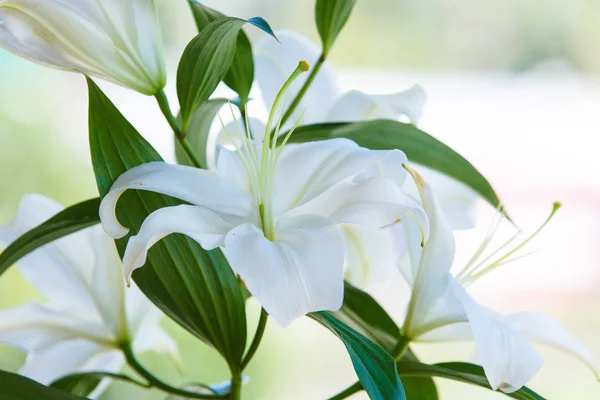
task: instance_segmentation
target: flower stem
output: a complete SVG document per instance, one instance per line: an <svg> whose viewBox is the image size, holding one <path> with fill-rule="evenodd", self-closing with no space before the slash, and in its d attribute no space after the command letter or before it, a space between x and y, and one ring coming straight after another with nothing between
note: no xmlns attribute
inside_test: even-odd
<svg viewBox="0 0 600 400"><path fill-rule="evenodd" d="M230 390L229 397L230 400L240 400L241 398L241 392L242 382L241 371L239 371L232 374Z"/></svg>
<svg viewBox="0 0 600 400"><path fill-rule="evenodd" d="M172 386L160 380L142 366L136 358L131 347L130 343L122 343L121 349L129 366L145 379L148 383L148 387L159 389L167 393L168 393L188 398L199 399L222 399L227 397L223 395L211 394L203 394L182 389ZM209 386L203 385L201 386L212 391Z"/></svg>
<svg viewBox="0 0 600 400"><path fill-rule="evenodd" d="M364 389L360 381L358 381L351 385L347 388L327 400L340 400L345 399L350 396ZM408 337L403 336L396 345L392 351L392 355L396 361L400 360L408 348L410 341Z"/></svg>
<svg viewBox="0 0 600 400"><path fill-rule="evenodd" d="M328 399L329 400L340 400L345 399L350 396L364 389L360 382L357 382L355 383L336 395Z"/></svg>
<svg viewBox="0 0 600 400"><path fill-rule="evenodd" d="M186 137L186 133L182 130L179 120L172 114L168 100L163 89L155 94L155 97L162 112L186 154L195 167L199 168L203 168L202 164L192 148Z"/></svg>
<svg viewBox="0 0 600 400"><path fill-rule="evenodd" d="M246 355L243 359L241 365L241 370L243 371L249 363L258 349L264 334L266 326L268 319L268 313L262 308L260 316L254 338L250 346Z"/></svg>
<svg viewBox="0 0 600 400"><path fill-rule="evenodd" d="M322 53L314 66L306 81L296 96L293 100L283 116L280 123L282 127L293 113L302 99L320 70L326 59L326 55Z"/></svg>

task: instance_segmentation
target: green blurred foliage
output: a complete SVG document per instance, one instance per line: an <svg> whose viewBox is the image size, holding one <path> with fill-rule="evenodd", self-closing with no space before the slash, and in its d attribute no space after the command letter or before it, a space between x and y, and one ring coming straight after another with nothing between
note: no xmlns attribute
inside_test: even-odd
<svg viewBox="0 0 600 400"><path fill-rule="evenodd" d="M349 22L332 51L331 57L335 64L346 66L391 67L429 69L476 69L521 71L552 61L559 61L568 67L584 73L600 73L600 2L593 0L480 0L363 0L358 2ZM243 16L262 15L277 29L292 29L303 33L318 44L318 36L313 21L313 0L307 0L283 3L276 0L256 0L245 2L238 0L205 0L206 4L234 15Z"/></svg>

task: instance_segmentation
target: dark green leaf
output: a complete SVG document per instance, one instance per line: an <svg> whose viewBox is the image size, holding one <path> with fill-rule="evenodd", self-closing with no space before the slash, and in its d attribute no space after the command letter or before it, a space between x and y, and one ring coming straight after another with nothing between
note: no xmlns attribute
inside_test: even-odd
<svg viewBox="0 0 600 400"><path fill-rule="evenodd" d="M501 208L500 200L491 185L479 171L466 159L446 145L412 125L390 120L375 120L366 122L322 124L310 125L298 127L290 138L288 142L304 142L344 137L351 139L361 146L372 149L400 149L405 153L410 161L426 166L445 174L465 184L477 192L494 207Z"/></svg>
<svg viewBox="0 0 600 400"><path fill-rule="evenodd" d="M133 278L144 293L168 315L189 331L216 348L225 358L232 368L238 368L246 343L246 320L244 300L238 284L238 279L232 271L220 250L205 251L197 243L182 235L171 235L153 246L149 252L147 264L134 272ZM120 113L110 101L92 81L88 79L90 102L89 127L92 161L99 190L102 196L106 194L114 181L127 170L143 163L163 160L151 146ZM119 220L135 234L148 214L160 208L182 204L177 200L154 193L131 190L124 194L118 204L117 213ZM116 241L119 252L123 254L128 237Z"/></svg>
<svg viewBox="0 0 600 400"><path fill-rule="evenodd" d="M247 21L237 18L226 17L215 20L203 28L200 32L187 46L180 61L177 76L177 89L181 110L183 130L186 131L193 111L206 101L229 70L236 53L238 35L243 25L248 22L269 33L271 29L265 30L265 20L253 18Z"/></svg>
<svg viewBox="0 0 600 400"><path fill-rule="evenodd" d="M491 389L482 367L473 364L460 362L444 363L429 365L416 362L404 361L398 362L398 369L400 376L404 378L405 376L418 377L424 376L444 378L471 384L485 388ZM524 387L517 391L512 393L502 393L509 397L522 400L545 400L544 398L526 387Z"/></svg>
<svg viewBox="0 0 600 400"><path fill-rule="evenodd" d="M193 114L190 121L186 136L192 148L196 153L203 166L208 166L207 155L207 142L211 126L215 117L222 106L227 103L227 99L211 99L202 104ZM181 146L178 140L174 139L176 156L178 163L183 165L194 166Z"/></svg>
<svg viewBox="0 0 600 400"><path fill-rule="evenodd" d="M326 56L333 45L338 35L343 28L347 21L357 0L317 0L315 8L315 16L317 28L322 42L323 52Z"/></svg>
<svg viewBox="0 0 600 400"><path fill-rule="evenodd" d="M381 346L389 353L393 355L397 350L397 346L403 338L399 328L387 313L370 295L347 283L345 284L344 303L340 311L334 313L336 317L358 332ZM428 377L406 377L401 380L408 400L437 400L437 390L432 378ZM402 360L419 361L409 348L404 355Z"/></svg>
<svg viewBox="0 0 600 400"><path fill-rule="evenodd" d="M362 385L373 400L406 399L403 387L398 375L395 361L384 349L345 324L328 312L323 311L309 314L309 316L327 328L343 342L350 356L356 373Z"/></svg>
<svg viewBox="0 0 600 400"><path fill-rule="evenodd" d="M99 223L98 210L101 199L91 199L67 208L37 227L28 231L8 246L0 255L0 275L6 271L13 264L22 257L47 243L82 229L93 225Z"/></svg>
<svg viewBox="0 0 600 400"><path fill-rule="evenodd" d="M11 373L4 371L0 371L0 400L83 400L86 398L62 392L56 389L44 386L32 380L17 374Z"/></svg>
<svg viewBox="0 0 600 400"><path fill-rule="evenodd" d="M251 44L247 36L243 30L240 30L238 34L236 51L232 63L223 80L225 84L237 93L240 98L241 103L245 108L254 79L254 67ZM189 2L199 33L210 23L218 19L225 18L225 15L211 8L205 6L195 0L189 0Z"/></svg>
<svg viewBox="0 0 600 400"><path fill-rule="evenodd" d="M64 392L80 396L88 396L97 386L104 379L108 378L110 379L123 381L137 385L147 387L147 384L139 382L127 376L119 374L104 372L85 372L83 373L78 373L65 376L51 383L50 387L57 389Z"/></svg>

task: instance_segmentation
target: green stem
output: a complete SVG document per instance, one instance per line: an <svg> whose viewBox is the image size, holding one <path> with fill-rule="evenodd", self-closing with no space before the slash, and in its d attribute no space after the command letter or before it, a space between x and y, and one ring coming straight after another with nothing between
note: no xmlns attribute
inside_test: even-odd
<svg viewBox="0 0 600 400"><path fill-rule="evenodd" d="M321 54L303 86L295 97L286 111L283 116L280 123L282 127L293 113L302 99L320 70L326 59L326 54Z"/></svg>
<svg viewBox="0 0 600 400"><path fill-rule="evenodd" d="M268 313L263 309L261 309L261 313L253 340L248 350L246 355L243 359L241 365L241 370L243 371L251 360L259 347L260 344L263 337L268 319Z"/></svg>
<svg viewBox="0 0 600 400"><path fill-rule="evenodd" d="M340 400L345 399L358 392L364 389L360 381L358 381L329 399L327 400ZM403 336L396 345L392 351L392 355L396 361L400 360L408 348L410 342L409 338Z"/></svg>
<svg viewBox="0 0 600 400"><path fill-rule="evenodd" d="M214 394L203 394L182 389L172 386L160 380L142 366L137 360L129 343L125 343L120 347L123 353L129 366L134 370L148 382L148 386L154 388L159 389L167 393L194 399L222 399L227 397L225 396ZM207 385L201 385L206 389L211 390Z"/></svg>
<svg viewBox="0 0 600 400"><path fill-rule="evenodd" d="M332 397L327 400L340 400L345 399L358 392L364 389L360 382L356 382L343 391Z"/></svg>
<svg viewBox="0 0 600 400"><path fill-rule="evenodd" d="M177 118L172 114L168 100L163 89L155 94L155 97L162 112L186 154L195 167L199 168L203 168L202 164L192 148L186 137L186 133L182 130L181 125Z"/></svg>
<svg viewBox="0 0 600 400"><path fill-rule="evenodd" d="M229 397L230 400L240 400L241 398L241 394L242 380L241 371L237 372L235 372L232 374L230 390Z"/></svg>

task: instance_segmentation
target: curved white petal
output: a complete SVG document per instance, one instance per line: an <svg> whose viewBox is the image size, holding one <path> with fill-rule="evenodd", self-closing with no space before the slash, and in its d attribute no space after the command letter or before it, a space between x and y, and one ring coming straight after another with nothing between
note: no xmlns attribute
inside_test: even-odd
<svg viewBox="0 0 600 400"><path fill-rule="evenodd" d="M395 183L382 177L376 177L358 182L345 181L338 184L306 203L285 213L284 215L316 214L326 217L334 222L376 227L381 227L398 222L406 217L414 219L422 229L422 240L428 236L428 220L423 208L409 200Z"/></svg>
<svg viewBox="0 0 600 400"><path fill-rule="evenodd" d="M123 265L121 261L114 242L111 238L106 235L100 226L94 226L90 230L94 248L93 257L95 263L92 278L92 284L89 289L91 295L95 301L96 307L104 322L119 339L127 340L127 321L125 311L125 301L123 271Z"/></svg>
<svg viewBox="0 0 600 400"><path fill-rule="evenodd" d="M345 280L358 287L364 288L377 283L384 282L395 271L398 260L406 251L406 243L399 240L398 235L399 224L395 224L391 226L381 228L379 227L361 226L346 224L341 224L340 229L344 238L345 254Z"/></svg>
<svg viewBox="0 0 600 400"><path fill-rule="evenodd" d="M19 260L17 266L23 275L44 297L55 305L65 305L82 310L93 310L95 306L89 291L94 265L90 234L87 230L72 234L41 247ZM61 205L46 197L39 195L27 195L22 198L17 212L12 221L0 227L0 248L7 246L24 233L49 219L64 208Z"/></svg>
<svg viewBox="0 0 600 400"><path fill-rule="evenodd" d="M321 218L314 216L305 216L300 218L279 221L276 234L276 241L272 242L265 238L262 231L250 224L241 225L229 232L226 238L224 252L232 268L243 279L251 293L255 296L265 309L280 325L285 327L295 319L309 312L324 310L336 310L341 307L343 298L343 277L344 251L341 234L337 228Z"/></svg>
<svg viewBox="0 0 600 400"><path fill-rule="evenodd" d="M177 366L178 368L182 369L183 365L178 346L174 339L168 335L166 331L159 325L163 319L164 314L150 303L150 306L148 310L143 316L141 323L137 326L133 332L133 350L137 353L141 353L150 350L169 356Z"/></svg>
<svg viewBox="0 0 600 400"><path fill-rule="evenodd" d="M253 46L256 79L268 110L272 107L274 100L281 87L297 66L299 61L306 60L312 67L316 63L321 53L317 46L305 37L295 32L286 30L281 30L275 32L281 43L266 35ZM303 119L306 124L321 122L324 118L327 111L339 96L340 91L331 67L326 60L321 69L292 116L288 125L298 120L302 112L306 110ZM287 93L287 102L292 101L305 82L309 74L305 73L294 82Z"/></svg>
<svg viewBox="0 0 600 400"><path fill-rule="evenodd" d="M417 124L420 118L426 99L426 95L424 90L421 86L417 84L408 89L394 94L384 95L371 95L355 90L344 93L331 108L328 112L323 122L349 122L379 119L390 119L395 120L405 117L410 123Z"/></svg>
<svg viewBox="0 0 600 400"><path fill-rule="evenodd" d="M405 334L416 337L443 324L465 320L466 316L452 289L454 279L450 274L455 252L455 246L453 234L444 217L430 187L420 176L415 174L415 180L419 188L424 209L429 219L429 237L421 251L421 255L415 254L419 250L414 248L414 237L409 238L410 260L401 260L399 267L403 275L412 285L413 289L406 322L404 326ZM406 226L409 230L404 233L414 236L416 229ZM413 221L407 220L402 223L410 225ZM410 263L419 260L418 267Z"/></svg>
<svg viewBox="0 0 600 400"><path fill-rule="evenodd" d="M69 309L65 310L32 302L8 309L0 310L0 341L27 351L41 350L61 341L77 338L82 338L105 345L109 345L115 342L114 334L109 328L105 326L99 316L93 312L88 314L74 313Z"/></svg>
<svg viewBox="0 0 600 400"><path fill-rule="evenodd" d="M470 229L475 226L476 218L476 208L478 196L474 191L462 183L450 177L429 168L419 165L412 165L409 161L409 166L417 170L433 189L448 222L453 229ZM410 194L416 195L416 191L413 185L408 181L403 190Z"/></svg>
<svg viewBox="0 0 600 400"><path fill-rule="evenodd" d="M157 18L154 6L154 1L140 0L125 2L83 0L78 2L59 0L4 0L0 5L0 46L29 59L47 65L67 70L78 71L112 81L150 95L154 94L164 86L166 78Z"/></svg>
<svg viewBox="0 0 600 400"><path fill-rule="evenodd" d="M128 189L146 190L164 194L181 199L193 204L212 210L225 218L229 216L234 217L254 212L253 201L249 194L229 184L213 172L196 168L169 164L162 162L152 162L138 166L127 171L118 178L102 201L99 212L104 229L112 238L119 238L125 236L129 231L118 222L115 212L116 205L121 195ZM242 169L239 173L246 173Z"/></svg>
<svg viewBox="0 0 600 400"><path fill-rule="evenodd" d="M29 353L24 364L19 371L20 374L35 380L43 384L47 385L55 380L67 375L79 372L92 371L118 372L123 363L123 357L119 351L115 349L108 349L95 343L79 339L61 342L56 344L43 350ZM101 391L94 391L95 396L99 395Z"/></svg>
<svg viewBox="0 0 600 400"><path fill-rule="evenodd" d="M472 298L458 282L454 281L453 286L454 293L462 304L467 315L477 347L477 360L483 367L492 388L501 390L508 393L516 391L526 384L542 367L544 360L526 340L518 332L496 315L477 303Z"/></svg>
<svg viewBox="0 0 600 400"><path fill-rule="evenodd" d="M570 354L578 358L590 368L598 379L599 373L597 367L597 363L591 352L580 342L576 339L556 320L544 314L533 312L518 312L504 317L504 321L513 329L528 339L534 342L550 346Z"/></svg>
<svg viewBox="0 0 600 400"><path fill-rule="evenodd" d="M197 206L181 205L172 207L165 207L154 212L145 219L137 235L133 236L129 239L123 259L124 270L128 279L133 271L145 264L148 250L157 242L163 238L173 233L180 233L188 236L195 240L207 251L223 245L225 236L235 225L210 210Z"/></svg>
<svg viewBox="0 0 600 400"><path fill-rule="evenodd" d="M299 206L308 202L344 180L352 177L365 171L377 168L379 162L388 158L393 159L400 167L397 173L402 179L405 175L402 166L406 159L404 154L398 150L386 151L368 150L347 139L333 139L323 141L289 145L284 148L276 170L275 182L274 208L278 213Z"/></svg>

